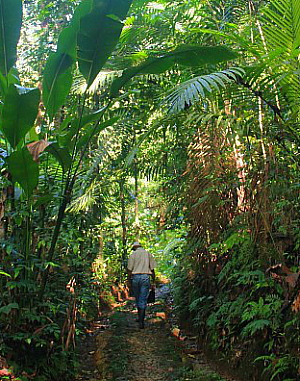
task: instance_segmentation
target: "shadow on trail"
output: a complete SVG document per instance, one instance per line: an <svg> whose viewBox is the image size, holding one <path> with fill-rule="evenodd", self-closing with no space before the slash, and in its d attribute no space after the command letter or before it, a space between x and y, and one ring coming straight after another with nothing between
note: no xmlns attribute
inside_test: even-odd
<svg viewBox="0 0 300 381"><path fill-rule="evenodd" d="M166 304L169 298L169 285L163 285L156 290L157 302L146 309L145 329L138 329L137 314L133 299L116 308L110 317L109 328L98 332L88 350L87 356L84 360L81 373L76 380L81 381L85 380L94 381L193 381L226 381L215 373L204 363L198 363L198 369L192 369L183 353L182 346L178 339L173 337L167 320L167 309Z"/></svg>

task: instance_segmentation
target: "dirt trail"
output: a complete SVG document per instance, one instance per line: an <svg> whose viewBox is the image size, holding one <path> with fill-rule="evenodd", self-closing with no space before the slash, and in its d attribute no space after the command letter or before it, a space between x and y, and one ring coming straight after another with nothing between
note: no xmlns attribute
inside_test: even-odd
<svg viewBox="0 0 300 381"><path fill-rule="evenodd" d="M81 381L85 380L94 381L183 381L187 380L196 381L223 381L228 380L213 372L203 357L196 351L190 348L194 345L190 343L187 350L187 344L172 336L170 328L166 321L165 304L164 300L168 291L162 288L157 293L162 299L147 308L146 325L144 330L140 330L136 321L136 311L132 300L122 306L118 307L110 317L109 329L105 329L108 325L99 323L100 327L94 336L89 338L83 343L81 352L81 371L76 380ZM197 357L192 353L198 353Z"/></svg>

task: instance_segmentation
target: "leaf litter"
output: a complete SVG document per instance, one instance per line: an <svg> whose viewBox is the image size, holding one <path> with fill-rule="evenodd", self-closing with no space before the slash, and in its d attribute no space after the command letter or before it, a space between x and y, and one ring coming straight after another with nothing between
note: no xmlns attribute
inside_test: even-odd
<svg viewBox="0 0 300 381"><path fill-rule="evenodd" d="M234 381L230 378L225 378L216 373L207 362L202 352L196 348L196 338L183 335L177 327L172 326L172 322L168 318L169 312L166 303L168 297L168 289L163 285L164 289L158 289L157 293L160 298L156 303L147 308L145 329L140 330L136 321L137 313L132 299L116 307L109 317L105 317L105 321L97 321L87 337L79 346L80 358L80 369L76 381L186 381ZM177 335L173 334L176 330Z"/></svg>

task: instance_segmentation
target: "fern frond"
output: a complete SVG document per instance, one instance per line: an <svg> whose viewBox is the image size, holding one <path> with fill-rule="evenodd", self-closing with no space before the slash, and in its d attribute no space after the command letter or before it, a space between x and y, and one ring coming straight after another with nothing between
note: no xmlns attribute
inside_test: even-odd
<svg viewBox="0 0 300 381"><path fill-rule="evenodd" d="M200 100L200 98L205 98L207 94L211 93L215 90L219 92L229 84L237 81L238 77L242 77L245 73L243 69L239 68L231 68L222 71L196 77L182 83L175 89L165 98L164 103L168 104L169 113L177 113L192 105Z"/></svg>

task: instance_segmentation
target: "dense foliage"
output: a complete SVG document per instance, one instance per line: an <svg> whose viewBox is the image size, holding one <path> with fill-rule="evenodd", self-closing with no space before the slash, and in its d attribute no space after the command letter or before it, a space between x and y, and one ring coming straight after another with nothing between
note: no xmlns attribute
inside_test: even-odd
<svg viewBox="0 0 300 381"><path fill-rule="evenodd" d="M0 293L0 361L7 359L21 379L52 380L73 378L75 361L71 362L77 334L111 301L110 286L122 283L131 242L138 239L158 257L160 273L171 277L178 316L187 319L214 354L221 353L233 368L243 370L254 379L297 380L299 365L299 212L299 78L300 0L245 1L233 0L132 1L128 0L38 1L0 0L0 240Z"/></svg>

